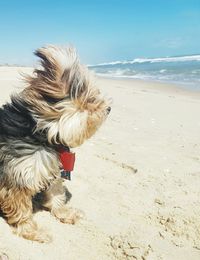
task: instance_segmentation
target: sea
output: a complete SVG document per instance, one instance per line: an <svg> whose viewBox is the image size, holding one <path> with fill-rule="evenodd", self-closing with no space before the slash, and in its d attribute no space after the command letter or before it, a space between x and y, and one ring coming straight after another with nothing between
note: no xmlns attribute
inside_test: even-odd
<svg viewBox="0 0 200 260"><path fill-rule="evenodd" d="M196 90L200 90L200 55L187 55L183 56L164 57L158 58L137 58L132 60L120 61L116 61L104 63L93 65L88 65L89 69L95 71L96 74L104 77L138 79L151 81L155 81L178 84L182 86L182 87L195 89Z"/></svg>

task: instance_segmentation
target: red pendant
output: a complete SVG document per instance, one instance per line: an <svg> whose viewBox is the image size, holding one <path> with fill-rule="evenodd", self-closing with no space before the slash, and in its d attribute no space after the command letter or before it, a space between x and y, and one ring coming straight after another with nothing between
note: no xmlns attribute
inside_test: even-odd
<svg viewBox="0 0 200 260"><path fill-rule="evenodd" d="M69 152L63 149L64 150L61 150L59 151L60 159L61 162L64 170L67 171L73 171L74 167L75 159L75 153Z"/></svg>

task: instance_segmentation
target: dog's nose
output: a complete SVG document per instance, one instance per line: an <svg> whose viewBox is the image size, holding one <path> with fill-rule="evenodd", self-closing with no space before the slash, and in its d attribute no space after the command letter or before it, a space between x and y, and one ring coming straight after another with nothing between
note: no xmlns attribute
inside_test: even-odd
<svg viewBox="0 0 200 260"><path fill-rule="evenodd" d="M107 110L107 114L109 114L111 110L111 107L108 107Z"/></svg>

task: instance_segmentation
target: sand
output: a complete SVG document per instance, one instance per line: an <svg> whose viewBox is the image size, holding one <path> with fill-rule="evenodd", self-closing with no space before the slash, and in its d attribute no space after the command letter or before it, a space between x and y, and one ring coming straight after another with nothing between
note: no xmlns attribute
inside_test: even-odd
<svg viewBox="0 0 200 260"><path fill-rule="evenodd" d="M11 229L4 219L0 218L0 249L1 255L6 254L9 259L32 260L97 260L112 259L191 260L200 260L200 121L199 117L200 109L200 93L184 90L174 86L165 84L132 80L117 80L98 78L97 83L105 94L113 98L112 110L108 119L98 133L79 148L75 150L77 159L71 182L66 181L66 185L72 194L70 205L80 209L84 212L85 216L80 222L73 226L60 223L46 211L38 212L33 216L39 225L47 229L53 238L53 242L49 244L41 244L23 239L13 235ZM1 104L9 99L11 92L22 84L18 75L18 71L31 72L30 68L12 68L0 67L0 100Z"/></svg>

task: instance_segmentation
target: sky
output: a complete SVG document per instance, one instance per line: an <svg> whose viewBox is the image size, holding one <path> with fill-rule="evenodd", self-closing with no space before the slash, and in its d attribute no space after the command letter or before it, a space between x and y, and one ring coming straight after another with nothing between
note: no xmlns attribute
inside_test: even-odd
<svg viewBox="0 0 200 260"><path fill-rule="evenodd" d="M31 65L35 64L36 60L33 55L34 50L44 45L51 44L65 45L69 44L73 45L77 48L80 58L83 63L90 64L120 60L130 60L135 58L154 57L161 57L181 55L200 54L200 0L81 0L54 0L0 0L0 64L5 63L12 64Z"/></svg>

